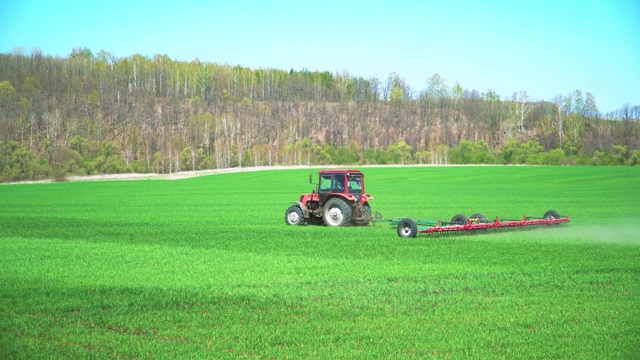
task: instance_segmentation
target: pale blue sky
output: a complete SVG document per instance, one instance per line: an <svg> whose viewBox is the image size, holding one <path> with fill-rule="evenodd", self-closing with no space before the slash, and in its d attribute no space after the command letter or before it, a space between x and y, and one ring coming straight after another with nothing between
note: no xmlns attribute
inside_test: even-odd
<svg viewBox="0 0 640 360"><path fill-rule="evenodd" d="M450 86L458 82L465 88L484 92L490 88L505 98L515 91L527 91L532 100L549 100L556 95L565 95L577 89L594 94L600 112L609 112L627 104L640 106L640 0L438 1L242 1L154 1L0 0L0 52L9 53L20 46L27 55L36 47L47 55L67 57L75 47L87 47L95 53L104 49L119 57L126 57L137 53L151 57L159 53L176 60L189 61L198 58L202 61L243 66L253 68L302 69L349 73L367 78L375 75L384 81L392 71L405 79L416 93L426 88L426 80L437 72Z"/></svg>

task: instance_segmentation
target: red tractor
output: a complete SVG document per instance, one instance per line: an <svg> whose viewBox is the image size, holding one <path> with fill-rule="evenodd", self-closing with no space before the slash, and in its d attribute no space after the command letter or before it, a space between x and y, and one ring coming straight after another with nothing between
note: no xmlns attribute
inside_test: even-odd
<svg viewBox="0 0 640 360"><path fill-rule="evenodd" d="M306 223L315 224L326 224L327 226L368 225L371 220L371 209L367 201L374 198L365 192L364 175L360 170L322 170L318 172L319 178L317 189L308 194L302 194L298 202L293 203L285 212L286 223L290 225L301 225ZM309 182L313 184L313 174L309 174Z"/></svg>

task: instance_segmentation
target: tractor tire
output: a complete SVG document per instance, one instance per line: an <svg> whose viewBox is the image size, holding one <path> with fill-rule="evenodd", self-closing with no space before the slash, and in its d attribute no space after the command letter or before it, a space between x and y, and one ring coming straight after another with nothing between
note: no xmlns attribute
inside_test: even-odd
<svg viewBox="0 0 640 360"><path fill-rule="evenodd" d="M543 218L546 219L550 219L552 216L554 219L558 219L561 217L557 211L553 210L549 210L544 214Z"/></svg>
<svg viewBox="0 0 640 360"><path fill-rule="evenodd" d="M372 221L370 205L366 202L362 205L358 205L354 206L352 215L352 219L353 223L357 226L366 226Z"/></svg>
<svg viewBox="0 0 640 360"><path fill-rule="evenodd" d="M398 224L397 228L397 232L400 237L409 238L411 238L416 237L417 233L417 226L414 221L408 218L403 218Z"/></svg>
<svg viewBox="0 0 640 360"><path fill-rule="evenodd" d="M332 198L325 203L323 210L323 215L324 223L328 226L336 227L348 225L350 223L352 216L352 209L350 205L346 203L343 199L339 198Z"/></svg>
<svg viewBox="0 0 640 360"><path fill-rule="evenodd" d="M450 223L454 225L467 225L469 221L468 217L466 215L462 214L458 214L453 217Z"/></svg>
<svg viewBox="0 0 640 360"><path fill-rule="evenodd" d="M299 206L296 205L292 205L286 210L285 215L285 220L288 225L300 225L304 224L305 220L303 213Z"/></svg>
<svg viewBox="0 0 640 360"><path fill-rule="evenodd" d="M483 214L479 213L476 213L468 217L474 221L473 219L477 219L476 221L479 223L486 223L490 222L488 220Z"/></svg>

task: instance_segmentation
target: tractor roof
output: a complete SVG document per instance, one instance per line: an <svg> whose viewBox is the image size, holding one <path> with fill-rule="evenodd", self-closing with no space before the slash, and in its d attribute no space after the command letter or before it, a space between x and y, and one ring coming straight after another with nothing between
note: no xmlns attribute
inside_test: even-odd
<svg viewBox="0 0 640 360"><path fill-rule="evenodd" d="M319 174L334 173L347 173L362 174L360 170L348 169L332 169L330 170L321 170L318 172Z"/></svg>

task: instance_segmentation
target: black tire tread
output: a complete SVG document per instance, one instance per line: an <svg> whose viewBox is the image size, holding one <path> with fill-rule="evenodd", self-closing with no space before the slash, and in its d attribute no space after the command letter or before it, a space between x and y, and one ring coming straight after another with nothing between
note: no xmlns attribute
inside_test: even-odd
<svg viewBox="0 0 640 360"><path fill-rule="evenodd" d="M475 213L468 218L470 219L478 218L478 223L488 223L488 219L481 213Z"/></svg>
<svg viewBox="0 0 640 360"><path fill-rule="evenodd" d="M364 222L356 222L354 219L353 223L357 226L368 226L371 218L371 210L370 205L366 202L365 202L362 207L363 207L362 211L363 211L362 217L365 219L369 219L368 221Z"/></svg>
<svg viewBox="0 0 640 360"><path fill-rule="evenodd" d="M291 205L285 212L285 222L289 225L294 225L292 226L299 225L303 225L305 222L304 216L302 211L299 206L295 205ZM300 220L296 223L290 223L288 218L289 214L294 211L297 212Z"/></svg>
<svg viewBox="0 0 640 360"><path fill-rule="evenodd" d="M469 219L466 215L462 214L458 214L454 216L451 221L451 224L456 225L467 225L469 220Z"/></svg>
<svg viewBox="0 0 640 360"><path fill-rule="evenodd" d="M550 219L551 215L554 219L557 219L561 217L561 216L557 211L553 210L549 210L544 214L543 218L548 219Z"/></svg>
<svg viewBox="0 0 640 360"><path fill-rule="evenodd" d="M407 238L411 238L416 237L417 233L417 226L413 220L408 218L404 218L398 223L397 230L398 236ZM406 230L410 230L407 234Z"/></svg>
<svg viewBox="0 0 640 360"><path fill-rule="evenodd" d="M344 200L338 197L330 198L324 205L323 214L323 219L326 225L330 226L332 225L327 224L326 217L326 213L328 209L332 207L332 205L337 204L342 210L343 216L343 220L341 224L335 226L344 226L348 225L351 221L352 215L352 209L350 205Z"/></svg>

